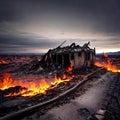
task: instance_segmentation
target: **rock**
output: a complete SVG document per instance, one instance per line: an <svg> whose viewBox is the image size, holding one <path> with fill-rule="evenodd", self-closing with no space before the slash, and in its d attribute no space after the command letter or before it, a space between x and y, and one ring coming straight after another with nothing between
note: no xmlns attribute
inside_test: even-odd
<svg viewBox="0 0 120 120"><path fill-rule="evenodd" d="M99 109L96 113L96 114L103 115L103 117L106 111L101 109Z"/></svg>

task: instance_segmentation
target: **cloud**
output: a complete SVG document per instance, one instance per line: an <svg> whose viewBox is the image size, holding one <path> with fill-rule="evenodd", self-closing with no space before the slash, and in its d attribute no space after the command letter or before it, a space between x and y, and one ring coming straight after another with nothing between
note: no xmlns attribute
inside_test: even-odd
<svg viewBox="0 0 120 120"><path fill-rule="evenodd" d="M120 0L1 0L0 3L0 52L13 52L18 51L25 50L26 52L31 51L34 49L47 49L55 47L61 43L61 41L68 39L69 43L76 41L83 44L90 40L97 39L92 45L97 47L101 46L101 50L104 44L104 50L106 47L105 45L109 45L111 49L116 45L117 49L120 48L119 44L120 36L120 17L119 13L120 9Z"/></svg>
<svg viewBox="0 0 120 120"><path fill-rule="evenodd" d="M17 35L9 35L11 34L5 35L1 35L0 33L0 50L1 54L3 51L4 53L11 52L27 52L25 51L30 52L35 50L33 49L47 49L57 46L60 41L57 41L51 40L47 38L42 37L38 36L40 37L33 35L29 34L25 35L26 34L19 35L15 36Z"/></svg>

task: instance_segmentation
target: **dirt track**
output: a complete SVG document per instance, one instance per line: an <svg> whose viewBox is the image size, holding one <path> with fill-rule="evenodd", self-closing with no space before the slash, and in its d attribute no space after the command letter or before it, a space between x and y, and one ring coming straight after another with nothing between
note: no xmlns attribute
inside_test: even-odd
<svg viewBox="0 0 120 120"><path fill-rule="evenodd" d="M28 119L49 120L81 120L94 119L101 118L101 117L107 120L108 120L109 117L109 120L119 120L119 117L118 117L120 109L119 106L118 102L116 102L116 98L113 97L115 96L111 96L112 95L119 92L118 89L119 87L117 86L116 88L116 85L120 84L119 79L120 79L118 74L116 73L107 72L107 73L100 78L96 81L92 82L92 84L89 83L84 86L87 87L88 85L88 88L84 94L78 97L74 97L76 98L74 99L67 104L63 104L62 106L52 108L52 109L48 111L45 115L41 116L39 112L39 111L33 115L26 118L24 118L24 120ZM105 110L105 114L98 114L102 111L103 113ZM116 104L113 103L115 102ZM114 118L116 119L111 119ZM116 93L115 91L116 89ZM110 96L109 95L110 93ZM118 99L119 101L119 98ZM97 112L98 111L100 112ZM109 114L111 115L108 115Z"/></svg>

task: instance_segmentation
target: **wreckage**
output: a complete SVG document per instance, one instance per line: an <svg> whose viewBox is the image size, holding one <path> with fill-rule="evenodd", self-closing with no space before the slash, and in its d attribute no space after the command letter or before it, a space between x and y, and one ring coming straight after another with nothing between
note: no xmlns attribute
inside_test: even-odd
<svg viewBox="0 0 120 120"><path fill-rule="evenodd" d="M43 57L41 61L41 63L42 67L47 68L51 67L52 68L66 68L70 66L71 66L75 69L86 67L90 67L94 65L95 57L96 56L95 52L95 48L93 49L89 48L90 42L86 43L82 46L77 45L74 43L73 43L69 46L61 47L62 45L65 41L61 44L61 45L53 49L49 49L49 50Z"/></svg>

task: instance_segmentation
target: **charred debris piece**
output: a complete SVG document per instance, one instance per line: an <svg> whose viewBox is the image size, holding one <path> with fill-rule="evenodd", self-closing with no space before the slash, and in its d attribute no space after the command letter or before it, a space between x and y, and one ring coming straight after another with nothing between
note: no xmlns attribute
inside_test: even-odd
<svg viewBox="0 0 120 120"><path fill-rule="evenodd" d="M62 45L65 41L61 44L61 45L53 49L49 49L49 51L45 54L40 62L40 64L44 69L48 68L47 69L55 70L53 69L59 69L71 67L74 69L78 69L83 68L90 67L94 65L95 57L96 56L95 52L95 48L93 49L89 48L90 42L86 43L82 46L77 45L74 43L73 43L69 46L61 47Z"/></svg>

